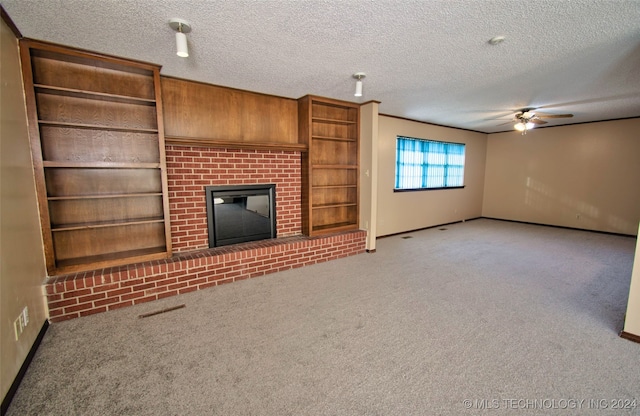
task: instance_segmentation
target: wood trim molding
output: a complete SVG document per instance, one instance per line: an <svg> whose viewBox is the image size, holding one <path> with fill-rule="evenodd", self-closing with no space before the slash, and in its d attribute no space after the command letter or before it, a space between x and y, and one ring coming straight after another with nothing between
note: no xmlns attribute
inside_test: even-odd
<svg viewBox="0 0 640 416"><path fill-rule="evenodd" d="M637 335L633 334L623 331L621 331L619 335L622 338L638 343L640 343L640 335Z"/></svg>
<svg viewBox="0 0 640 416"><path fill-rule="evenodd" d="M144 73L151 72L155 69L160 70L162 65L142 61L119 57L114 55L104 54L84 49L67 46L51 42L27 38L23 38L22 41L27 48L35 48L46 52L63 54L69 57L75 57L79 59L93 59L97 61L92 64L95 66L104 66L109 67L109 65L125 66L133 70L134 68Z"/></svg>
<svg viewBox="0 0 640 416"><path fill-rule="evenodd" d="M1 18L7 25L13 33L15 37L19 39L24 37L23 36L15 24L2 5L0 5L0 16Z"/></svg>
<svg viewBox="0 0 640 416"><path fill-rule="evenodd" d="M412 232L416 232L429 229L460 223L463 223L467 221L472 221L486 217L475 217L473 218L469 218L442 224L433 225L416 229L413 229L399 232L380 236L376 236L376 240L379 239L393 237L400 235L407 234Z"/></svg>
<svg viewBox="0 0 640 416"><path fill-rule="evenodd" d="M481 131L463 128L450 126L439 124L423 121L413 119L404 117L391 115L392 114L379 113L379 116L383 116L385 117L408 121L432 126L448 128L458 130L467 131L475 133L486 134L494 134L492 133L486 133Z"/></svg>
<svg viewBox="0 0 640 416"><path fill-rule="evenodd" d="M482 216L477 218L481 218L499 221L510 222L548 227L564 229L582 231L611 235L625 237L630 237L635 239L638 237L633 234L626 234L607 231L589 229L565 226L540 223L524 221L508 219L493 217Z"/></svg>
<svg viewBox="0 0 640 416"><path fill-rule="evenodd" d="M311 100L315 100L322 101L326 104L331 104L341 106L351 106L360 107L361 105L360 103L342 100L334 99L316 95L309 94L301 98L301 99L307 97Z"/></svg>
<svg viewBox="0 0 640 416"><path fill-rule="evenodd" d="M165 144L170 145L202 147L229 148L235 149L270 150L290 151L301 152L306 152L308 148L307 144L289 143L259 142L240 142L210 138L192 137L167 136L165 138Z"/></svg>

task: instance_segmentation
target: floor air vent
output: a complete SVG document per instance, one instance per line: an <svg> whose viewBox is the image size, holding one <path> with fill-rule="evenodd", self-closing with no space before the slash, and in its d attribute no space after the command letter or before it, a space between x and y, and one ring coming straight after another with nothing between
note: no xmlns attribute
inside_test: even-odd
<svg viewBox="0 0 640 416"><path fill-rule="evenodd" d="M410 239L413 237L411 236L404 236L400 238L404 239Z"/></svg>

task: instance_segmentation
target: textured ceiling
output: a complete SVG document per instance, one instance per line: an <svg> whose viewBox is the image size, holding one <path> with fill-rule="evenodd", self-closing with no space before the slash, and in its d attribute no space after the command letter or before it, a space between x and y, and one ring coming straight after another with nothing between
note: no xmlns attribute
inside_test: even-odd
<svg viewBox="0 0 640 416"><path fill-rule="evenodd" d="M163 65L161 74L292 98L312 94L357 102L380 101L380 113L483 132L508 131L506 123L518 108L539 107L548 113L574 113L573 119L552 119L547 126L640 116L640 0L548 0L526 1L498 0L311 0L307 1L275 0L0 0L2 5L24 36ZM188 36L190 58L176 57L174 32L167 23L173 17L185 18L193 27ZM352 73L365 72L363 97L356 99L353 95L355 84ZM498 34L507 39L494 47L487 41Z"/></svg>

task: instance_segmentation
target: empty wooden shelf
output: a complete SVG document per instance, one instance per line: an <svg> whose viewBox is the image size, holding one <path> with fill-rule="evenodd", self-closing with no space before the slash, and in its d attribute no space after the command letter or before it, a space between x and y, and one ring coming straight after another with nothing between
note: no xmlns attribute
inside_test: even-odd
<svg viewBox="0 0 640 416"><path fill-rule="evenodd" d="M20 44L28 113L30 135L47 268L50 275L100 268L165 257L171 253L165 154L158 66L25 39Z"/></svg>
<svg viewBox="0 0 640 416"><path fill-rule="evenodd" d="M302 155L303 185L302 201L303 217L303 234L316 235L341 231L358 229L359 207L359 177L358 173L359 161L359 104L352 103L312 96L305 96L299 100L299 128L300 140L308 146L308 152Z"/></svg>

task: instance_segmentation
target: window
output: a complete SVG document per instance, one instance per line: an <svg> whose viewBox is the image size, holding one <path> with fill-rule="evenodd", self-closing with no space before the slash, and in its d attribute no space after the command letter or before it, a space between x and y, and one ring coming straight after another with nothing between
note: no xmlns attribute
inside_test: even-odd
<svg viewBox="0 0 640 416"><path fill-rule="evenodd" d="M434 141L398 136L396 148L396 161L395 190L437 189L446 188L459 188L464 186L465 144L460 144Z"/></svg>

